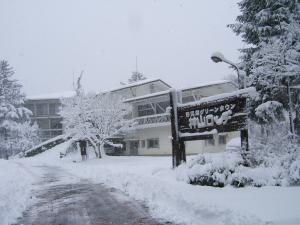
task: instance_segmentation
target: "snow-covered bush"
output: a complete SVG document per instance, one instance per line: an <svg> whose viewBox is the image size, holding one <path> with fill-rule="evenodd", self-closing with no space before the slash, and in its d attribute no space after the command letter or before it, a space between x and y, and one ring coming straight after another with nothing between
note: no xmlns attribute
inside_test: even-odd
<svg viewBox="0 0 300 225"><path fill-rule="evenodd" d="M281 167L267 167L263 165L256 167L247 167L243 165L243 160L239 153L232 152L230 153L212 153L200 154L189 162L180 166L176 169L177 179L186 181L187 183L205 186L223 187L227 185L231 185L237 187L254 186L259 187L269 185L273 186L276 185L287 185L299 182L299 171L297 172L299 168L299 164L293 164L290 169L290 178Z"/></svg>
<svg viewBox="0 0 300 225"><path fill-rule="evenodd" d="M292 139L289 130L289 119L286 111L282 108L282 104L276 101L268 101L259 105L256 109L256 116L260 119L259 123L250 119L248 123L250 134L250 149L247 154L248 166L245 166L241 153L241 143L239 138L228 143L226 152L220 153L211 153L201 154L195 157L186 164L179 167L176 171L178 179L182 179L191 184L206 185L218 187L222 187L226 185L232 185L237 187L252 186L259 187L269 185L283 186L300 184L300 146L297 140Z"/></svg>
<svg viewBox="0 0 300 225"><path fill-rule="evenodd" d="M222 187L227 184L232 174L238 166L242 164L243 160L240 153L234 152L229 153L226 152L222 153L208 153L200 154L193 158L187 163L180 166L175 170L178 175L178 179L184 180L189 183L194 184L201 185L205 185L218 187Z"/></svg>

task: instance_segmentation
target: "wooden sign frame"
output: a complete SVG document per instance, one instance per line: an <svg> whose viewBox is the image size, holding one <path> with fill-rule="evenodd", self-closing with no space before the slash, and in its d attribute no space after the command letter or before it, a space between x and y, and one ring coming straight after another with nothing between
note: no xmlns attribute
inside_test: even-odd
<svg viewBox="0 0 300 225"><path fill-rule="evenodd" d="M226 132L240 131L242 151L243 151L242 155L249 150L247 122L248 115L246 110L247 94L247 90L243 89L246 91L241 90L235 93L236 94L221 95L208 99L205 101L194 102L186 104L182 104L181 93L174 90L170 91L170 104L172 143L172 162L173 168L179 166L181 163L186 161L185 141L190 141L212 139L214 134Z"/></svg>

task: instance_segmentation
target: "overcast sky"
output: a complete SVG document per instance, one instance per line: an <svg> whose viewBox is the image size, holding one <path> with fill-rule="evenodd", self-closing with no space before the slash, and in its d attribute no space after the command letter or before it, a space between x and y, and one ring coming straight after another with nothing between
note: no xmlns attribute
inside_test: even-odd
<svg viewBox="0 0 300 225"><path fill-rule="evenodd" d="M135 67L135 58L138 57L138 70L149 78L160 78L175 87L183 87L199 83L222 79L226 74L235 73L225 64L215 64L210 59L211 52L221 51L225 56L233 61L237 61L239 54L238 50L243 45L240 38L235 36L225 25L233 23L239 12L235 0L122 0L84 0L80 1L70 0L0 0L0 59L6 59L15 70L16 76L22 83L26 94L31 95L72 90L73 77L77 76L84 70L83 84L86 90L100 91L118 86L120 81L127 81Z"/></svg>

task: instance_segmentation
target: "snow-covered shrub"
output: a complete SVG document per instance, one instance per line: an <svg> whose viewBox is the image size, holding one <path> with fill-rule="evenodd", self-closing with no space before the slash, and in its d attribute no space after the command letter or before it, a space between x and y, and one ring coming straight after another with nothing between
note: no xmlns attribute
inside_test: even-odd
<svg viewBox="0 0 300 225"><path fill-rule="evenodd" d="M188 183L192 184L208 186L221 187L228 185L232 185L236 187L255 186L255 187L268 186L278 186L299 185L300 181L300 156L299 158L300 146L293 144L288 144L282 150L282 152L275 149L274 145L266 146L261 145L259 149L250 148L251 156L256 163L252 163L251 167L244 165L240 152L236 150L219 153L206 153L197 155L185 164L183 164L175 170L178 180L182 180Z"/></svg>
<svg viewBox="0 0 300 225"><path fill-rule="evenodd" d="M189 162L178 167L176 171L178 175L178 179L184 180L192 184L213 186L218 187L222 187L228 184L228 181L232 174L235 170L235 168L243 163L243 159L239 153L233 152L228 153L224 152L225 153L208 153L200 154L193 158Z"/></svg>

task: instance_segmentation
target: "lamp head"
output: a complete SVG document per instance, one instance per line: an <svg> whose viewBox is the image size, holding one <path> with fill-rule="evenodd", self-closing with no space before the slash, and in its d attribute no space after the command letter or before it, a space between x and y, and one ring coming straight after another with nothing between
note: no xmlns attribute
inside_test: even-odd
<svg viewBox="0 0 300 225"><path fill-rule="evenodd" d="M224 55L222 53L218 52L214 52L211 57L212 60L216 63L224 61Z"/></svg>

